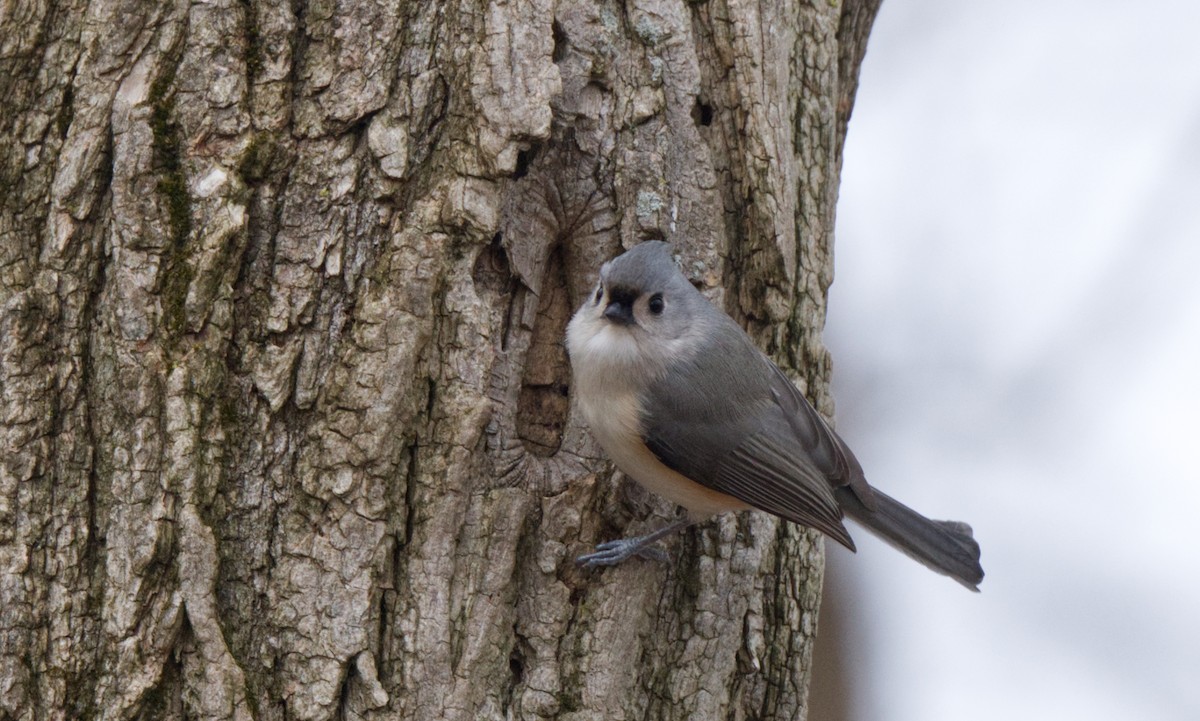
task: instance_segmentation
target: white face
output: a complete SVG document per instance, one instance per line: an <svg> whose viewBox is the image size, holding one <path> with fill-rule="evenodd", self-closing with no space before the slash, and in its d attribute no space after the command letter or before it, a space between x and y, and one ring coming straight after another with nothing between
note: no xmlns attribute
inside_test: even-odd
<svg viewBox="0 0 1200 721"><path fill-rule="evenodd" d="M669 282L663 282L663 287L630 286L627 278L614 280L611 276L611 264L606 264L601 268L599 280L588 301L593 311L617 325L635 326L652 335L670 338L679 335L676 331L681 319L673 306L682 299L668 287Z"/></svg>
<svg viewBox="0 0 1200 721"><path fill-rule="evenodd" d="M568 350L574 367L593 365L611 367L613 371L637 364L643 355L637 335L645 336L645 331L637 325L635 311L635 324L625 325L611 320L605 316L607 293L599 286L586 303L574 315L567 329Z"/></svg>
<svg viewBox="0 0 1200 721"><path fill-rule="evenodd" d="M666 288L633 289L608 283L608 265L601 269L601 279L568 325L567 341L572 364L577 369L591 369L604 373L652 375L659 373L690 344L689 332L696 324L687 322L686 299L679 292Z"/></svg>

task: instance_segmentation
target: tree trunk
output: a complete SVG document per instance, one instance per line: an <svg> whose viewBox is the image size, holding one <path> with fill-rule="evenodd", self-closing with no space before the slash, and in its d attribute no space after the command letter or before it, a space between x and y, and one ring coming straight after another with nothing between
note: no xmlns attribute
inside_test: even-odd
<svg viewBox="0 0 1200 721"><path fill-rule="evenodd" d="M875 0L817 3L551 0L427 3L101 0L58 4L19 0L0 7L0 440L0 717L7 719L802 719L822 567L817 536L757 512L719 518L669 541L672 563L636 562L588 573L571 562L597 542L659 523L674 511L616 474L572 409L563 329L602 261L644 238L674 241L688 273L783 365L796 371L820 409L829 411L827 355L821 342L841 144Z"/></svg>

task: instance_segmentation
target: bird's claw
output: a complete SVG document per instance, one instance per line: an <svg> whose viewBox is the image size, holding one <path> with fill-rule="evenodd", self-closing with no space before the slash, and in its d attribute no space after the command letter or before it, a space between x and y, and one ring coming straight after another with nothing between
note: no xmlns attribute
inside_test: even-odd
<svg viewBox="0 0 1200 721"><path fill-rule="evenodd" d="M645 542L644 538L633 538L608 541L597 545L594 552L580 556L575 559L576 564L589 569L605 566L614 566L635 555L650 560L665 562L669 560L668 554L663 550Z"/></svg>

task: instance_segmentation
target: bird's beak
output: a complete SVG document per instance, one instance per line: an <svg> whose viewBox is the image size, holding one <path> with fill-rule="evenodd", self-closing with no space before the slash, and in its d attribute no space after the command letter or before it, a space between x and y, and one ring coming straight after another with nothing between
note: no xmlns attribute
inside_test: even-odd
<svg viewBox="0 0 1200 721"><path fill-rule="evenodd" d="M604 312L605 317L616 324L628 326L635 324L632 308L632 304L628 304L617 301L612 301L607 306Z"/></svg>

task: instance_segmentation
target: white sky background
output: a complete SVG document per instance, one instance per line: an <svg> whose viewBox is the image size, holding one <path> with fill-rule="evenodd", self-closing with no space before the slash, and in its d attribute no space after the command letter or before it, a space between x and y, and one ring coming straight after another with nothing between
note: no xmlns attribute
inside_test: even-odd
<svg viewBox="0 0 1200 721"><path fill-rule="evenodd" d="M886 0L872 34L848 137L838 213L836 271L825 338L833 353L838 425L876 485L932 517L967 520L981 542L986 578L976 596L857 531L858 555L831 550L831 572L849 579L862 647L851 649L858 718L871 721L1110 720L1196 721L1200 714L1200 3L1187 0L966 3L949 0Z"/></svg>

